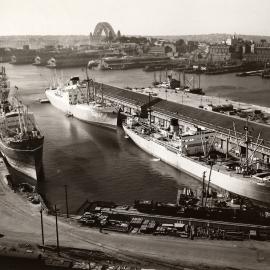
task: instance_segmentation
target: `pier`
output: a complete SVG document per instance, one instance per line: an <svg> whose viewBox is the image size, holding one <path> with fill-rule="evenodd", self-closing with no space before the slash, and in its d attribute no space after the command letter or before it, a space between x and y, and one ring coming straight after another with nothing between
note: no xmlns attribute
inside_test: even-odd
<svg viewBox="0 0 270 270"><path fill-rule="evenodd" d="M178 119L179 124L188 125L196 125L203 126L216 131L216 146L217 150L225 154L227 154L233 149L239 146L244 153L246 150L246 145L243 140L239 140L245 136L245 130L247 123L245 119L242 119L189 106L161 99L153 96L149 93L149 96L109 85L96 83L96 95L103 98L104 102L109 102L119 107L124 112L131 115L138 113L146 117L151 108L151 122L155 124L160 124L165 127L169 127L170 123L170 119L174 118ZM254 122L249 122L248 125L250 141L249 150L250 154L256 150L255 157L259 158L266 166L270 166L270 126Z"/></svg>

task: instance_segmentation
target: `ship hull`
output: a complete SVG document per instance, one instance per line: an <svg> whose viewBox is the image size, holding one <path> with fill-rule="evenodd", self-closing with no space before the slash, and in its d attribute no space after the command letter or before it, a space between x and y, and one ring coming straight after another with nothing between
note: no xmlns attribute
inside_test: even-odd
<svg viewBox="0 0 270 270"><path fill-rule="evenodd" d="M42 165L43 143L43 137L37 145L31 149L27 149L25 148L21 149L17 149L10 146L1 140L0 141L0 151L7 161L9 165L17 171L23 174L31 179L31 183L35 183L42 178Z"/></svg>
<svg viewBox="0 0 270 270"><path fill-rule="evenodd" d="M143 137L137 134L132 130L123 125L123 127L125 132L135 144L149 154L154 156L177 169L186 173L201 181L203 173L206 172L206 180L208 181L211 168L205 164L197 162L190 158L174 151L164 144L160 144L149 138L147 136ZM220 188L239 195L258 201L270 204L270 186L263 186L251 181L248 179L241 179L230 174L221 173L220 170L212 169L211 176L211 184Z"/></svg>
<svg viewBox="0 0 270 270"><path fill-rule="evenodd" d="M102 126L114 129L116 129L117 125L117 118L118 114L115 110L109 107L100 108L102 107L95 108L92 104L81 104L71 105L66 102L62 97L55 95L55 90L46 90L45 93L48 99L53 106L67 114L71 115L76 118L83 121L88 123Z"/></svg>

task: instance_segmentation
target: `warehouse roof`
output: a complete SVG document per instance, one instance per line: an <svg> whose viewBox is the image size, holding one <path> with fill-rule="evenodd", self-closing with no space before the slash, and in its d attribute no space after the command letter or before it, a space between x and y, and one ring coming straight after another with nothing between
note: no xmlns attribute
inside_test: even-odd
<svg viewBox="0 0 270 270"><path fill-rule="evenodd" d="M229 132L234 135L233 123L235 123L235 127L236 131L243 134L245 133L246 119L242 119L234 117L219 113L217 113L189 106L173 102L155 98L156 103L152 106L152 110L162 113L171 117L182 118L197 124L203 125L217 130L228 134ZM104 84L103 85L103 94L106 96L110 96L125 101L129 102L137 106L141 106L149 102L149 97L143 94L130 91L120 88ZM270 126L253 122L248 122L249 131L249 135L253 137L255 141L261 132L260 139L264 139L264 145L270 148ZM98 85L97 92L101 91Z"/></svg>
<svg viewBox="0 0 270 270"><path fill-rule="evenodd" d="M104 84L102 85L103 89L103 92L104 96L117 98L120 100L127 101L137 106L141 106L149 102L149 97L146 95L130 91L116 87ZM97 88L97 92L100 93L101 91L100 87L102 86L98 84Z"/></svg>
<svg viewBox="0 0 270 270"><path fill-rule="evenodd" d="M233 123L235 123L235 128L237 132L244 134L245 132L246 120L234 117L229 116L224 114L212 112L197 108L164 100L163 100L153 106L152 105L152 110L161 112L165 114L170 113L173 117L180 118L182 117L195 123L208 126L209 127L225 133L229 133L230 131L233 136L234 132ZM253 122L248 122L249 135L256 139L261 132L260 138L264 140L264 145L270 147L270 126Z"/></svg>

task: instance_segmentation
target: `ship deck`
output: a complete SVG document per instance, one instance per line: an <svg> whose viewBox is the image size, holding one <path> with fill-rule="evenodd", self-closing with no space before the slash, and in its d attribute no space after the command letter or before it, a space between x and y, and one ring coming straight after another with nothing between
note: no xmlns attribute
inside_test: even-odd
<svg viewBox="0 0 270 270"><path fill-rule="evenodd" d="M228 170L225 166L225 162L227 163L228 161L232 161L234 160L223 159L219 158L221 159L216 160L214 165L212 169L217 171L230 176L230 177L234 177L244 181L248 181L250 182L258 185L270 187L270 181L259 180L253 176L255 175L245 176L241 173L236 173L236 171L232 170ZM170 151L175 153L176 154L183 155L179 149L173 145L169 143L169 141L165 142L158 139L154 138L153 133L151 135L143 134L141 132L141 128L142 130L143 126L139 126L132 130L138 135L145 139L154 141L156 143L165 147ZM192 161L207 167L210 168L210 165L202 158L198 156L185 156L185 158L192 160Z"/></svg>
<svg viewBox="0 0 270 270"><path fill-rule="evenodd" d="M237 178L241 180L248 181L258 185L267 186L269 186L270 188L270 182L261 180L261 181L253 176L243 176L243 174L241 173L236 173L236 171L226 169L226 168L224 163L229 161L227 160L218 160L213 166L213 170L215 170L222 173L230 176L231 177ZM186 155L186 158L189 158L193 160L193 161L208 167L210 168L210 165L207 165L205 161L201 161L196 157L187 157Z"/></svg>

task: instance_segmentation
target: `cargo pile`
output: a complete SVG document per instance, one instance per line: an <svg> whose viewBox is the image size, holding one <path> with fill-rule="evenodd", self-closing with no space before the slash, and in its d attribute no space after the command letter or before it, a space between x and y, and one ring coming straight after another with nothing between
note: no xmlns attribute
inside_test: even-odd
<svg viewBox="0 0 270 270"><path fill-rule="evenodd" d="M270 228L267 226L260 226L221 222L212 222L208 220L170 217L152 214L144 214L131 207L124 206L104 207L96 206L83 214L78 220L82 225L97 228L102 232L106 230L123 233L138 234L147 234L165 236L170 236L184 238L188 238L192 240L195 238L206 239L231 240L241 240L253 238L259 240L270 240Z"/></svg>

